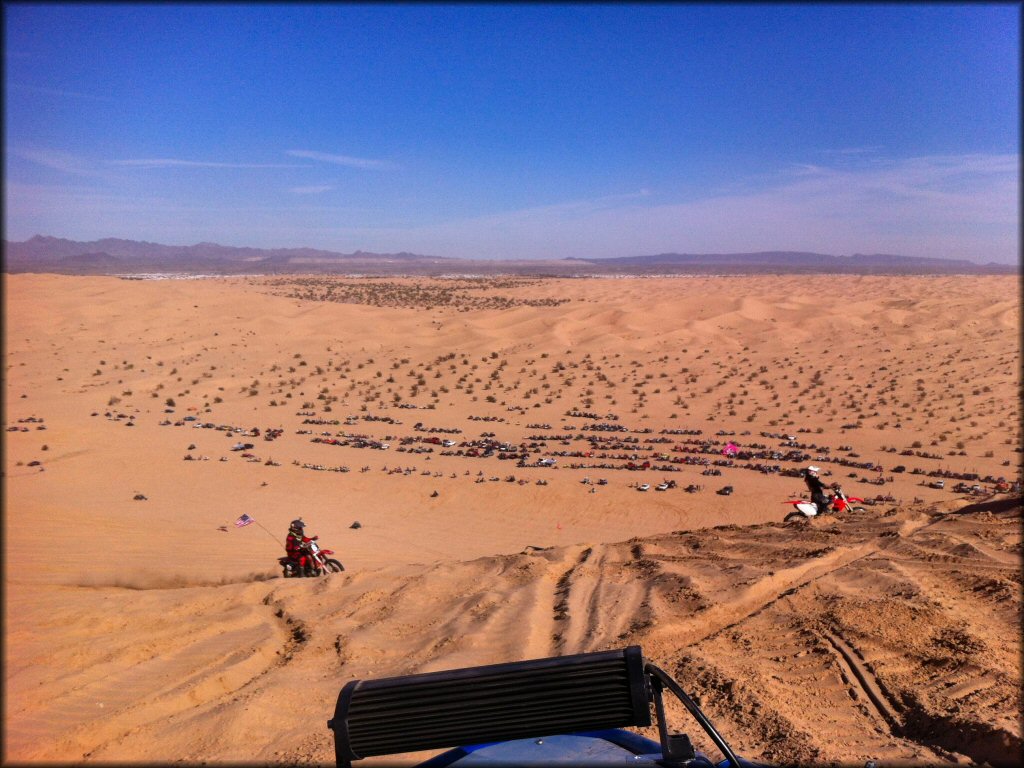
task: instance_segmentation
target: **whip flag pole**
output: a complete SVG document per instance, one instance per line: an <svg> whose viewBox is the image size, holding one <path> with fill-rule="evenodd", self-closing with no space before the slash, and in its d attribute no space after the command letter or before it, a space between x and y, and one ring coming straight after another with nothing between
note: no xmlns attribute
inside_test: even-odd
<svg viewBox="0 0 1024 768"><path fill-rule="evenodd" d="M281 546L285 546L274 535L254 518L244 512L234 523L235 526L241 528L253 523L257 524L264 531Z"/></svg>

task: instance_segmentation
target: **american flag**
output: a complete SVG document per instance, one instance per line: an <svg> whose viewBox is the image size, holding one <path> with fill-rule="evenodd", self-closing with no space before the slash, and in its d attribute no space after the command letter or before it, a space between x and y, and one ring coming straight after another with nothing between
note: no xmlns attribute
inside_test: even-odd
<svg viewBox="0 0 1024 768"><path fill-rule="evenodd" d="M254 518L253 518L247 514L242 514L234 523L236 527L243 527L255 522Z"/></svg>

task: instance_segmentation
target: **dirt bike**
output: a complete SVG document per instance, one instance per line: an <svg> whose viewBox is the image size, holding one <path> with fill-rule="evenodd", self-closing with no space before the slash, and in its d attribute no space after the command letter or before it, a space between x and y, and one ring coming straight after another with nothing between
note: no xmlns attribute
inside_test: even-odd
<svg viewBox="0 0 1024 768"><path fill-rule="evenodd" d="M345 569L341 562L328 556L334 554L334 550L321 549L317 540L319 536L315 536L310 540L303 543L306 559L305 567L300 567L299 563L287 556L278 559L282 569L284 578L311 577L321 576L326 574L343 572Z"/></svg>
<svg viewBox="0 0 1024 768"><path fill-rule="evenodd" d="M795 519L816 517L820 514L830 513L841 513L849 509L856 511L863 512L865 507L852 506L854 502L864 503L864 498L846 496L841 488L837 488L834 495L830 499L826 509L820 512L814 502L803 499L786 501L785 503L793 506L793 510L786 514L784 518L786 522Z"/></svg>

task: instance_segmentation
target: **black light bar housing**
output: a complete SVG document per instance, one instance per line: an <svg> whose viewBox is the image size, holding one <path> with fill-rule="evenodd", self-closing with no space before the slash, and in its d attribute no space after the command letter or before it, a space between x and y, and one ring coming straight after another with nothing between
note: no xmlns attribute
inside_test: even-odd
<svg viewBox="0 0 1024 768"><path fill-rule="evenodd" d="M370 680L355 680L345 685L338 696L334 717L327 726L334 731L337 765L350 767L351 761L368 757L466 745L651 724L650 704L652 692L640 646L630 646L623 649Z"/></svg>

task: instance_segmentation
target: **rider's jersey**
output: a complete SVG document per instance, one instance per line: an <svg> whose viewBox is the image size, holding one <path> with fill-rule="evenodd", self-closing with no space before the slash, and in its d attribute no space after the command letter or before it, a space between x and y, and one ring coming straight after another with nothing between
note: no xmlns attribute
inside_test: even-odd
<svg viewBox="0 0 1024 768"><path fill-rule="evenodd" d="M825 496L825 487L821 480L817 477L808 474L804 476L806 484L812 495L818 495Z"/></svg>
<svg viewBox="0 0 1024 768"><path fill-rule="evenodd" d="M289 532L286 538L285 546L288 556L297 559L303 554L303 545L307 544L313 539L303 536L297 536Z"/></svg>

